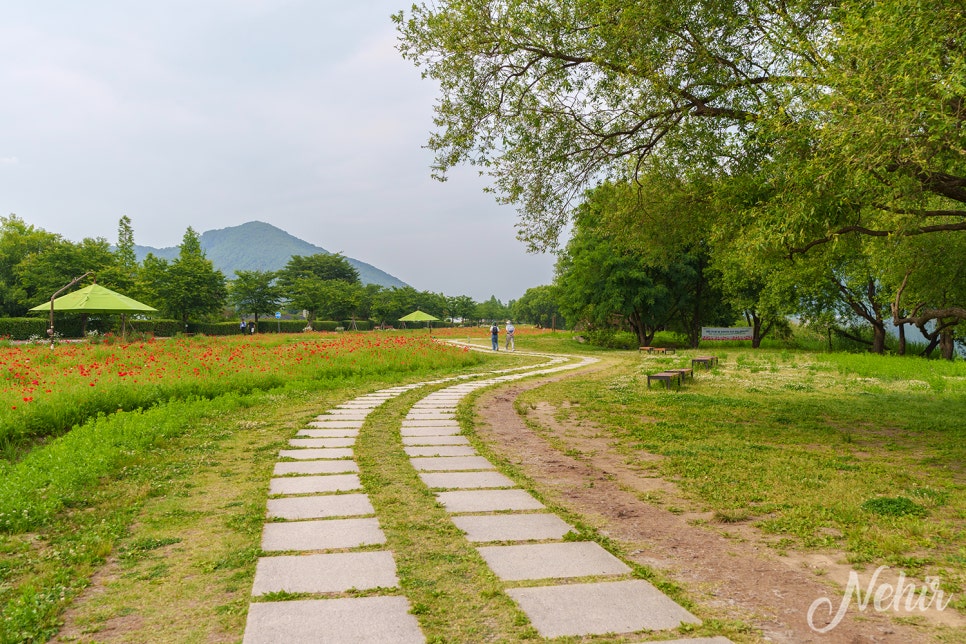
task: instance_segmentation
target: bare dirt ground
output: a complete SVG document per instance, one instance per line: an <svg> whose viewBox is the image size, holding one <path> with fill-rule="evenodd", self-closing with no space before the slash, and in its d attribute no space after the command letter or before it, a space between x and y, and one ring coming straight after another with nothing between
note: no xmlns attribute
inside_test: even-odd
<svg viewBox="0 0 966 644"><path fill-rule="evenodd" d="M793 553L780 557L751 524L714 523L711 513L688 511L694 505L680 496L674 484L657 478L646 464L661 457L635 451L632 459L616 450L610 434L592 426L558 422L552 406L543 402L527 413L528 420L537 424L538 432L528 427L514 409L513 402L522 391L545 384L546 380L520 384L486 395L476 405L479 435L492 449L531 478L546 498L582 516L585 522L619 543L633 561L648 567L682 586L697 605L707 610L703 615L726 620L739 619L756 629L761 640L786 643L905 643L937 641L935 627L945 619L949 626L961 626L962 619L951 610L945 615L917 615L915 624L897 622L892 613L875 611L871 604L861 612L853 601L841 623L823 635L811 629L805 616L814 600L828 596L833 607L816 610L813 622L819 628L829 623L841 600L850 567L836 553ZM642 500L659 495L661 505Z"/></svg>

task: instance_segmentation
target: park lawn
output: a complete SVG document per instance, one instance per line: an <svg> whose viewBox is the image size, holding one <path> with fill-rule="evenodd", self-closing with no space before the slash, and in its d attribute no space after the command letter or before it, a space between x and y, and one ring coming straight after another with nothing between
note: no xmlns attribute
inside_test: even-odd
<svg viewBox="0 0 966 644"><path fill-rule="evenodd" d="M64 612L98 573L112 590L110 603L76 617L72 636L98 632L110 617L129 617L132 642L150 632L170 634L169 641L235 641L242 631L256 558L270 472L279 448L316 413L362 393L409 382L487 368L493 357L437 344L427 336L405 333L385 336L318 338L315 354L305 350L305 338L262 338L248 348L249 369L210 370L207 378L196 380L195 369L207 358L237 354L239 339L202 338L155 346L75 347L58 354L46 348L7 348L6 359L32 370L28 377L17 377L15 387L50 378L47 406L24 406L20 413L68 408L77 391L92 391L91 415L60 436L47 436L16 452L18 459L0 462L0 642L45 641L61 628ZM66 376L80 372L70 362L116 364L127 355L144 356L147 350L162 364L182 364L154 385L168 395L149 407L128 410L104 403L137 395L125 369L105 369L95 386L75 387ZM157 624L137 624L147 606L157 616ZM497 360L500 366L534 360L521 355Z"/></svg>
<svg viewBox="0 0 966 644"><path fill-rule="evenodd" d="M937 576L945 593L955 595L951 607L966 613L966 404L966 364L897 357L728 348L718 352L721 364L708 373L697 369L694 382L669 391L660 384L647 388L646 374L690 364L690 357L714 350L705 349L663 356L620 354L607 369L582 374L523 394L517 404L522 409L543 401L554 404L561 419L594 425L610 432L629 461L676 483L686 498L700 510L713 512L718 525L742 523L756 527L763 540L778 551L825 551L838 554L854 567L890 565L916 577ZM661 495L651 495L648 499L661 504Z"/></svg>

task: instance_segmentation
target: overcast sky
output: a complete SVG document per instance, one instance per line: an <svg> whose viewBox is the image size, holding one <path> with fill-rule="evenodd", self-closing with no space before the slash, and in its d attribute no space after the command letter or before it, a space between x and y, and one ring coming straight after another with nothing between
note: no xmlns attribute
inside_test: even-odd
<svg viewBox="0 0 966 644"><path fill-rule="evenodd" d="M435 87L398 54L391 14L412 4L406 0L164 0L160 2L121 0L47 0L34 2L2 2L0 22L0 214L16 214L30 224L76 241L86 237L103 237L114 244L121 215L131 217L137 244L157 247L178 246L188 225L200 233L256 220L267 222L311 243L375 265L420 290L506 301L519 298L527 288L552 282L554 256L529 254L515 236L516 212L483 192L486 182L471 168L457 170L445 184L430 179L431 153L423 149L431 129Z"/></svg>

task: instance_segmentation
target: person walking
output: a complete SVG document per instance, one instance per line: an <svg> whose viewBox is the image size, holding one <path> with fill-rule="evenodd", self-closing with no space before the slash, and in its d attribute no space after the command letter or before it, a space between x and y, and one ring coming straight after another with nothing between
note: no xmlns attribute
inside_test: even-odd
<svg viewBox="0 0 966 644"><path fill-rule="evenodd" d="M508 319L505 327L506 339L506 347L505 347L507 351L515 351L514 338L514 334L515 328L511 321Z"/></svg>
<svg viewBox="0 0 966 644"><path fill-rule="evenodd" d="M490 329L491 335L492 349L497 352L499 348L499 329L498 325L494 322Z"/></svg>

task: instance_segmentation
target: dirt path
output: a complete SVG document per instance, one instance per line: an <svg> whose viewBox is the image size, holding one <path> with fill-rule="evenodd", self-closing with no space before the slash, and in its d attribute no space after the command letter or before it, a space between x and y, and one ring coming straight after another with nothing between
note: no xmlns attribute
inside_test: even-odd
<svg viewBox="0 0 966 644"><path fill-rule="evenodd" d="M676 486L647 473L646 462L660 457L637 453L634 460L646 467L628 465L627 459L615 450L610 436L594 427L558 423L550 405L539 405L527 415L541 427L539 432L530 429L514 410L513 402L520 393L551 381L544 380L514 385L482 397L476 405L479 435L494 451L529 475L547 498L581 515L585 521L619 543L634 562L656 569L685 588L707 617L741 620L758 630L763 641L795 643L902 643L934 641L930 629L896 623L886 614L869 609L860 613L853 603L842 622L826 634L815 633L806 622L807 609L817 598L828 597L837 611L843 591L806 568L803 558L796 565L776 556L773 550L764 545L753 527L718 524L722 528L692 525L693 519L710 519L710 514L674 513L640 498L656 491L679 508L688 508L688 502L677 496ZM816 627L831 621L827 609L815 613Z"/></svg>

